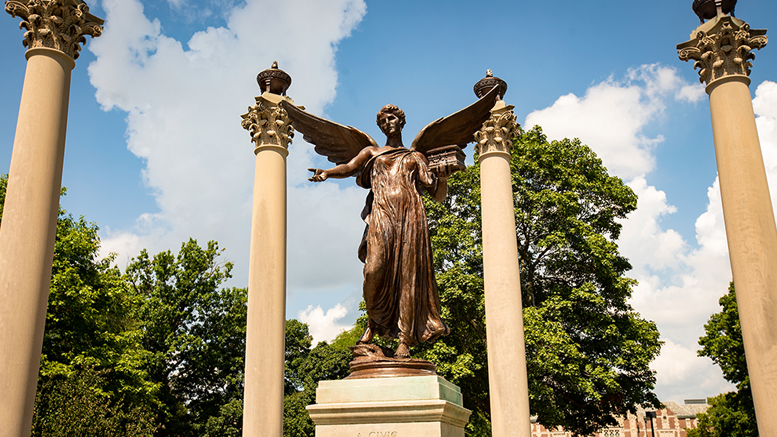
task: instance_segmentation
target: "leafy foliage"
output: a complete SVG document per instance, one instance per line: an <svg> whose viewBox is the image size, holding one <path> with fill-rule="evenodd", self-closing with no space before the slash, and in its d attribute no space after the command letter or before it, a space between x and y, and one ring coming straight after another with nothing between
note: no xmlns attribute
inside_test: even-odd
<svg viewBox="0 0 777 437"><path fill-rule="evenodd" d="M656 378L648 366L661 350L656 324L642 319L627 302L635 282L624 275L632 266L618 252L616 241L622 226L617 222L636 208L636 195L618 178L610 176L592 150L577 140L548 141L538 126L515 141L511 158L524 313L524 320L532 412L545 427L563 426L574 433L588 435L615 421L612 416L635 411L636 405L660 405L652 391ZM432 345L421 345L421 355L437 364L440 375L463 388L466 407L474 411L468 430L471 435L489 435L490 406L487 391L486 328L482 273L482 250L479 165L475 165L449 179L449 196L442 205L426 200L444 319L453 333Z"/></svg>
<svg viewBox="0 0 777 437"><path fill-rule="evenodd" d="M102 372L106 391L148 404L153 404L158 386L148 380L148 375L144 367L145 354L141 347L142 331L132 312L139 303L139 298L126 285L118 269L111 266L112 257L98 259L99 241L97 226L86 222L83 217L77 220L61 210L58 222L50 292L46 320L41 368L41 377L69 376L79 370L87 368Z"/></svg>
<svg viewBox="0 0 777 437"><path fill-rule="evenodd" d="M315 402L315 396L319 380L338 380L347 376L352 355L348 347L336 347L322 341L311 350L312 338L307 325L296 320L286 320L286 356L285 379L284 418L284 437L298 437L313 436L315 429L305 407ZM342 344L339 336L333 343ZM348 335L347 332L340 335Z"/></svg>
<svg viewBox="0 0 777 437"><path fill-rule="evenodd" d="M190 239L175 256L168 250L151 257L145 250L127 267L126 278L133 290L143 301L136 314L144 331L143 348L147 353L147 363L150 380L160 385L159 398L162 404L158 411L162 429L156 435L173 436L239 434L243 422L234 418L241 416L239 405L242 398L245 343L247 289L219 287L230 277L231 263L218 264L217 259L220 251L216 242L210 241L205 248L199 246L195 240ZM216 434L209 427L215 427L220 434Z"/></svg>
<svg viewBox="0 0 777 437"><path fill-rule="evenodd" d="M145 250L129 265L124 275L111 265L113 258L98 258L100 243L97 226L60 211L58 225L40 378L35 404L33 436L117 436L128 437L169 436L236 437L242 434L242 408L247 289L221 287L230 276L231 263L218 263L220 251L215 241L201 248L194 239L183 244L178 254L167 251L152 256ZM332 345L322 342L313 348L307 325L289 319L286 334L286 377L285 434L289 436L312 436L315 429L304 407L314 402L318 380L340 379L347 375L351 354L348 349L355 341L344 334ZM0 208L4 200L7 176L0 175Z"/></svg>
<svg viewBox="0 0 777 437"><path fill-rule="evenodd" d="M155 428L151 411L156 405L157 385L149 381L144 366L144 354L140 342L142 333L131 312L139 302L124 282L118 269L111 266L112 258L99 259L100 242L95 224L86 222L83 217L76 219L60 208L58 218L51 281L40 371L33 421L33 435L60 436L70 435L151 436ZM0 174L0 205L4 203L8 177ZM102 434L80 433L80 429L88 429L93 425L100 428Z"/></svg>
<svg viewBox="0 0 777 437"><path fill-rule="evenodd" d="M758 437L758 431L746 361L734 285L732 282L727 293L719 301L722 311L711 316L705 327L705 335L698 340L702 348L697 355L711 358L723 370L724 378L737 385L737 391L719 395L708 400L710 407L707 412L699 415L698 428L688 431L688 437Z"/></svg>
<svg viewBox="0 0 777 437"><path fill-rule="evenodd" d="M109 437L140 437L151 436L157 427L149 410L141 405L129 405L100 391L108 383L100 373L91 369L77 370L70 375L43 378L37 392L34 413L34 424L31 437L59 437L82 436Z"/></svg>
<svg viewBox="0 0 777 437"><path fill-rule="evenodd" d="M303 384L304 375L299 374L300 367L303 365L309 354L313 338L309 332L309 327L305 324L295 319L286 320L285 331L285 365L284 372L285 376L284 393L286 395L294 394L304 389Z"/></svg>
<svg viewBox="0 0 777 437"><path fill-rule="evenodd" d="M758 437L758 432L751 394L749 389L726 393L708 399L710 407L706 412L697 415L698 423L697 428L687 430L687 437Z"/></svg>
<svg viewBox="0 0 777 437"><path fill-rule="evenodd" d="M750 385L745 354L734 285L733 281L729 286L728 293L719 299L719 303L722 308L720 313L713 314L705 325L705 335L699 339L699 343L702 348L697 355L708 357L721 368L725 379L737 385L737 389L747 389Z"/></svg>

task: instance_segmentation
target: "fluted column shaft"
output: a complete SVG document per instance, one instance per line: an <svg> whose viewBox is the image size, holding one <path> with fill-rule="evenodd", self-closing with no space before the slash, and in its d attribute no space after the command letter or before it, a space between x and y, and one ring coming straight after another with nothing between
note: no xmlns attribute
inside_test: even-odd
<svg viewBox="0 0 777 437"><path fill-rule="evenodd" d="M748 77L754 56L751 49L764 47L767 42L765 30L753 30L744 22L728 16L720 15L695 30L696 38L678 46L681 60L697 60L695 67L700 69L701 81L707 84L726 233L748 368L760 437L777 437L777 415L772 413L777 402L777 232L759 140L749 87L750 81Z"/></svg>
<svg viewBox="0 0 777 437"><path fill-rule="evenodd" d="M520 279L520 274L510 164L510 150L518 127L511 106L506 106L500 100L492 111L492 116L475 136L478 148L481 176L481 187L483 252L489 381L492 429L493 437L530 437L531 429Z"/></svg>
<svg viewBox="0 0 777 437"><path fill-rule="evenodd" d="M24 44L27 48L27 64L9 173L9 177L0 233L0 398L0 436L29 437L42 348L46 313L50 284L63 165L71 74L84 35L100 36L102 20L88 14L86 5L74 6L60 0L53 0L47 3L39 2L5 1L6 11L23 19L21 27L26 29Z"/></svg>
<svg viewBox="0 0 777 437"><path fill-rule="evenodd" d="M286 269L286 166L287 148L293 134L292 127L283 109L279 105L278 96L265 93L244 117L243 126L251 131L253 141L256 145L256 164L249 266L248 309L246 348L243 435L249 437L281 437L283 433L283 417L285 341Z"/></svg>

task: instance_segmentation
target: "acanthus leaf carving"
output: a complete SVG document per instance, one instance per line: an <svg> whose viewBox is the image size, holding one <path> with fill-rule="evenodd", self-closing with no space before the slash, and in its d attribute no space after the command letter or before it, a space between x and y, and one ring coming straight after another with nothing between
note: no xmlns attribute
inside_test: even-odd
<svg viewBox="0 0 777 437"><path fill-rule="evenodd" d="M259 147L266 145L275 145L287 148L294 136L294 128L285 110L279 105L269 105L259 96L256 105L248 108L248 112L242 115L242 120L241 124L244 129L248 130L251 135L251 141L256 145L255 153Z"/></svg>
<svg viewBox="0 0 777 437"><path fill-rule="evenodd" d="M694 68L698 70L700 77L700 82L708 84L718 79L729 76L749 76L752 66L752 62L755 58L754 49L760 49L767 45L768 41L765 30L754 30L746 23L725 15L710 29L698 31L694 39L685 43L678 45L678 57L684 61L695 60Z"/></svg>
<svg viewBox="0 0 777 437"><path fill-rule="evenodd" d="M102 33L102 20L90 14L88 6L84 3L78 3L72 0L6 0L5 9L11 16L21 18L20 29L25 30L23 45L27 48L49 48L58 50L63 52L75 60L79 57L82 44L86 43L86 36L99 37Z"/></svg>
<svg viewBox="0 0 777 437"><path fill-rule="evenodd" d="M487 153L494 152L503 152L509 154L512 149L512 140L517 137L519 132L519 125L516 120L516 117L512 110L511 106L492 111L491 117L484 122L482 128L474 134L477 154L481 156Z"/></svg>

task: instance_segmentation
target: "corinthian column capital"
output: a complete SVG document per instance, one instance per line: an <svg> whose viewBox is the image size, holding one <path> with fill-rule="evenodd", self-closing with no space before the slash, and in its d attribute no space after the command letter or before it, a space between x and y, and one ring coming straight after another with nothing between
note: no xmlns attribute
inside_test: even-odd
<svg viewBox="0 0 777 437"><path fill-rule="evenodd" d="M96 38L101 35L102 31L103 20L89 13L89 7L81 0L5 0L5 10L13 16L21 18L20 28L25 30L23 45L29 49L38 48L49 48L63 52L75 60L79 57L81 45L86 43L86 35Z"/></svg>
<svg viewBox="0 0 777 437"><path fill-rule="evenodd" d="M765 30L751 29L747 23L734 17L724 15L720 15L695 29L691 40L677 46L679 58L684 61L695 60L694 68L699 69L700 81L708 86L716 80L729 77L737 77L748 78L755 54L751 50L764 48L768 41Z"/></svg>
<svg viewBox="0 0 777 437"><path fill-rule="evenodd" d="M285 98L266 93L256 98L256 104L248 108L248 112L242 115L242 127L250 132L251 136L251 140L255 145L255 153L257 153L261 147L282 147L286 153L294 134L294 129L286 111L278 104L280 99Z"/></svg>
<svg viewBox="0 0 777 437"><path fill-rule="evenodd" d="M509 155L512 148L512 140L518 135L519 129L519 125L513 112L514 105L506 105L500 99L492 110L490 118L484 122L482 128L475 133L475 147L480 159L489 154L496 153L501 153Z"/></svg>

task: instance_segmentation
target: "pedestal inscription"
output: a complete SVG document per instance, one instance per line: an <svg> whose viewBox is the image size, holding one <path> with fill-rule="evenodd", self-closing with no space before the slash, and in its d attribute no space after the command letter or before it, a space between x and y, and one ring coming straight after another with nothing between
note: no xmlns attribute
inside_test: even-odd
<svg viewBox="0 0 777 437"><path fill-rule="evenodd" d="M462 406L463 400L459 388L439 376L419 376L413 377L359 379L336 381L322 381L317 391L317 404L308 406L309 413L316 426L316 437L464 437L464 429L471 412Z"/></svg>

